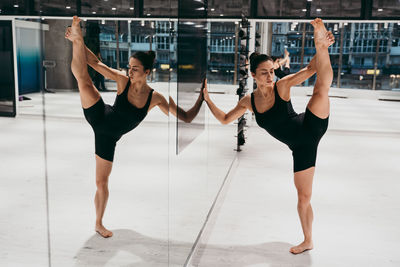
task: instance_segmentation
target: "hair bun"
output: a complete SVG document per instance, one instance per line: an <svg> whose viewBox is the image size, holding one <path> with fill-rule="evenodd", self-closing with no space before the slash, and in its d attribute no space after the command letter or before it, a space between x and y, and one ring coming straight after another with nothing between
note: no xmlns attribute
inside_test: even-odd
<svg viewBox="0 0 400 267"><path fill-rule="evenodd" d="M261 54L257 52L255 52L250 55L250 70L252 73L256 73L256 70L259 64L265 61L272 61L271 57L265 54Z"/></svg>
<svg viewBox="0 0 400 267"><path fill-rule="evenodd" d="M256 57L260 55L260 53L258 52L253 52L250 56L250 61L254 60Z"/></svg>

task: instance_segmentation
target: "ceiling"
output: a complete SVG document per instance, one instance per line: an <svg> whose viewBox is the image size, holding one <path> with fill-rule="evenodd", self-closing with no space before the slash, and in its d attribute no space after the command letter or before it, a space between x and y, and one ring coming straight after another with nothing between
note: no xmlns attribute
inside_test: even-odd
<svg viewBox="0 0 400 267"><path fill-rule="evenodd" d="M249 18L272 19L282 18L293 19L304 19L318 17L336 19L354 19L361 20L384 19L400 20L400 0L354 0L350 1L344 0L234 0L228 1L222 0L126 0L10 0L0 0L0 15L66 16L78 15L88 17L92 16L99 17L130 17L134 18L153 17L177 18L180 8L185 8L184 14L188 14L187 8L193 7L192 17L196 15L202 8L209 18L239 18L243 15Z"/></svg>

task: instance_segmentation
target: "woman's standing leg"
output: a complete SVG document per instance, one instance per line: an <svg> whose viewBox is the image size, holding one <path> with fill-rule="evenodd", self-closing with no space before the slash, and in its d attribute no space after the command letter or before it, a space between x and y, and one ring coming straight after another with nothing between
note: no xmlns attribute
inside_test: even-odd
<svg viewBox="0 0 400 267"><path fill-rule="evenodd" d="M314 27L314 39L316 50L316 56L315 65L317 77L316 83L314 87L313 94L307 106L310 111L319 118L324 119L328 117L330 112L328 93L333 79L333 73L329 56L328 48L333 42L328 33L321 19L318 18L311 22ZM297 254L313 248L312 233L312 229L313 213L311 205L312 185L315 170L315 166L305 170L296 172L294 174L294 181L298 195L298 203L297 207L304 235L304 241L300 244L290 249L291 252Z"/></svg>
<svg viewBox="0 0 400 267"><path fill-rule="evenodd" d="M313 248L312 233L313 211L311 205L312 186L315 169L315 167L312 167L305 170L294 173L294 182L297 190L298 196L298 203L297 208L303 232L304 236L304 241L300 244L291 248L290 252L297 254Z"/></svg>
<svg viewBox="0 0 400 267"><path fill-rule="evenodd" d="M108 181L112 168L112 162L107 160L103 159L96 155L96 183L97 189L95 197L96 219L95 229L98 233L104 237L110 237L113 235L111 231L107 230L103 225L102 221L107 202L109 194L108 187Z"/></svg>

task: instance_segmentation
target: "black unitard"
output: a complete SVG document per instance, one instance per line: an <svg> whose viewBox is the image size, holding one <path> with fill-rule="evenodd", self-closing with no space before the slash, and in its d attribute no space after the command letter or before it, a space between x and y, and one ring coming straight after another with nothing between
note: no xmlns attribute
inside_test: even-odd
<svg viewBox="0 0 400 267"><path fill-rule="evenodd" d="M287 145L292 151L294 166L293 164L294 173L315 166L318 145L321 138L327 130L328 124L328 118L322 119L313 114L307 107L305 113L297 114L294 110L290 101L284 101L278 94L276 83L275 82L274 90L275 100L274 104L270 109L263 113L258 113L255 106L253 92L251 95L251 102L256 121L258 125L266 130L274 137Z"/></svg>
<svg viewBox="0 0 400 267"><path fill-rule="evenodd" d="M128 93L130 84L130 80L129 80L124 90L121 94L117 95L113 106L104 103L103 99L101 98L92 106L84 110L84 114L86 119L92 127L95 135L95 153L100 157L109 161L113 161L116 143L122 136L138 126L142 120L146 117L152 97L153 89L150 92L146 104L141 108L136 107L128 101Z"/></svg>

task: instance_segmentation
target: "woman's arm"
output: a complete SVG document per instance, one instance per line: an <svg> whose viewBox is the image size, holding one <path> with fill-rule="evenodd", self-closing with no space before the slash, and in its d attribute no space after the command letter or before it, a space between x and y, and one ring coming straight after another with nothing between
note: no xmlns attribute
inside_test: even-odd
<svg viewBox="0 0 400 267"><path fill-rule="evenodd" d="M306 67L295 73L288 75L284 76L282 79L277 82L277 86L280 87L278 86L292 87L292 86L300 84L309 78L316 73L315 62L315 55L310 62Z"/></svg>
<svg viewBox="0 0 400 267"><path fill-rule="evenodd" d="M250 102L250 97L251 96L247 95L244 97L237 103L236 107L227 113L225 113L216 106L211 100L208 93L207 87L207 83L205 83L205 87L203 91L204 93L204 99L206 102L212 113L215 117L218 120L223 124L228 124L240 117L245 113L248 108L248 106Z"/></svg>
<svg viewBox="0 0 400 267"><path fill-rule="evenodd" d="M155 91L153 93L153 97L155 101L155 105L157 105L164 114L169 115L169 111L175 116L179 116L177 117L185 122L190 123L197 115L201 107L203 99L202 93L200 93L198 98L194 106L189 110L187 112L182 109L176 105L171 96L169 99L170 103L168 103L164 96L159 93Z"/></svg>
<svg viewBox="0 0 400 267"><path fill-rule="evenodd" d="M193 107L187 111L184 110L178 106L176 104L172 98L173 97L169 97L170 104L169 105L169 109L172 114L179 119L187 123L189 123L196 117L199 112L202 105L203 99L203 94L201 91Z"/></svg>
<svg viewBox="0 0 400 267"><path fill-rule="evenodd" d="M309 78L316 73L316 56L314 56L311 60L307 67L303 69L296 73L288 75L283 78L277 82L277 86L279 90L279 88L284 89L283 91L289 91L291 86L297 85L300 84ZM334 36L331 32L327 32L326 38L330 40L333 44L335 40ZM289 54L286 49L285 52L285 58L286 56L289 60Z"/></svg>
<svg viewBox="0 0 400 267"><path fill-rule="evenodd" d="M156 104L164 114L169 115L168 110L169 112L169 105L167 101L164 97L164 96L159 93L155 91L153 91L153 99L154 99Z"/></svg>
<svg viewBox="0 0 400 267"><path fill-rule="evenodd" d="M290 57L288 57L285 63L284 67L290 69Z"/></svg>
<svg viewBox="0 0 400 267"><path fill-rule="evenodd" d="M87 64L97 71L97 72L101 74L108 79L110 79L118 82L121 76L126 77L127 75L123 72L109 67L100 61L97 57L91 50L86 47L86 54Z"/></svg>

